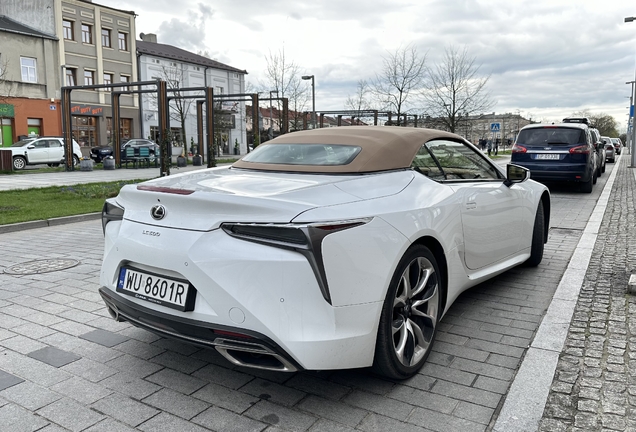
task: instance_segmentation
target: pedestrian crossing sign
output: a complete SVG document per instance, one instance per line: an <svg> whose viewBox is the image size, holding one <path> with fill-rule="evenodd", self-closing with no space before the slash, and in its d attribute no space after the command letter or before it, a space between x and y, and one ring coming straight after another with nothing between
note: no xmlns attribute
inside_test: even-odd
<svg viewBox="0 0 636 432"><path fill-rule="evenodd" d="M490 127L491 132L500 132L501 128L501 124L499 123L492 123L491 122Z"/></svg>

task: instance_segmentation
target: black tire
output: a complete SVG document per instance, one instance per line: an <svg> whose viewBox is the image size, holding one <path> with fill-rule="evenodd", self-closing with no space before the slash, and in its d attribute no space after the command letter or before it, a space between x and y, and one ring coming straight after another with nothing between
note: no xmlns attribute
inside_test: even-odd
<svg viewBox="0 0 636 432"><path fill-rule="evenodd" d="M21 156L15 156L13 159L13 169L18 171L23 169L26 167L27 163L25 158Z"/></svg>
<svg viewBox="0 0 636 432"><path fill-rule="evenodd" d="M441 291L442 287L441 274L435 258L427 247L420 245L413 245L402 257L391 280L381 312L374 358L373 369L376 373L392 379L405 379L414 375L422 366L431 352L441 312Z"/></svg>
<svg viewBox="0 0 636 432"><path fill-rule="evenodd" d="M528 259L525 263L527 266L534 267L538 266L542 260L544 250L545 222L545 216L542 202L540 199L538 206L534 223L530 257Z"/></svg>
<svg viewBox="0 0 636 432"><path fill-rule="evenodd" d="M76 167L78 166L80 162L79 158L75 155L73 155L73 166Z"/></svg>
<svg viewBox="0 0 636 432"><path fill-rule="evenodd" d="M615 158L613 158L609 161L612 163L615 163Z"/></svg>
<svg viewBox="0 0 636 432"><path fill-rule="evenodd" d="M594 176L590 176L589 180L587 182L581 183L581 191L584 193L591 193L593 188L594 181Z"/></svg>
<svg viewBox="0 0 636 432"><path fill-rule="evenodd" d="M602 165L601 172L601 173L605 173L606 171L606 161L604 160Z"/></svg>
<svg viewBox="0 0 636 432"><path fill-rule="evenodd" d="M592 180L593 184L596 184L597 183L598 175L598 170L595 170L593 174Z"/></svg>

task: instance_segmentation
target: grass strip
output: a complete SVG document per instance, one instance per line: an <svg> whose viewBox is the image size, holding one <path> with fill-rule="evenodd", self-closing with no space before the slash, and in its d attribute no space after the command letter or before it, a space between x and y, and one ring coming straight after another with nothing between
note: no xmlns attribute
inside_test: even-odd
<svg viewBox="0 0 636 432"><path fill-rule="evenodd" d="M144 182L143 178L138 180L126 180L110 182L80 184L69 186L56 186L19 190L4 191L0 192L0 225L39 220L97 212L101 211L105 199L116 196L124 185Z"/></svg>

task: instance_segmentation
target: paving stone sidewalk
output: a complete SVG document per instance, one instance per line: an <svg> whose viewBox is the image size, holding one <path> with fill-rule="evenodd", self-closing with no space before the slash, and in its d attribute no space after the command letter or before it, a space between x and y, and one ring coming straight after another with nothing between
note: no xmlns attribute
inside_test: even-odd
<svg viewBox="0 0 636 432"><path fill-rule="evenodd" d="M603 220L575 310L563 351L560 356L548 399L539 428L541 432L556 431L636 431L636 297L627 291L630 274L636 271L636 210L634 197L636 189L635 170L628 167L630 158L621 158L619 170Z"/></svg>
<svg viewBox="0 0 636 432"><path fill-rule="evenodd" d="M421 372L411 379L400 382L380 379L365 371L333 371L284 374L234 367L213 350L207 350L169 340L111 319L97 293L103 246L102 228L99 220L0 234L0 430L41 432L76 431L254 431L263 432L298 431L318 432L359 431L373 432L490 431L519 365L577 245L586 221L598 197L598 187L593 194L582 195L568 190L555 194L553 224L542 265L536 268L518 267L478 286L460 296L441 323L434 351ZM27 263L39 259L79 260L80 264L53 272L30 275L5 274L4 269L37 267Z"/></svg>

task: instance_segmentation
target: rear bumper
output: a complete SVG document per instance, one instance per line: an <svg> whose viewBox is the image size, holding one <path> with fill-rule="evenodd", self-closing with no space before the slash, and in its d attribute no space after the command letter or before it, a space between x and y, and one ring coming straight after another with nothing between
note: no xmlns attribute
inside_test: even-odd
<svg viewBox="0 0 636 432"><path fill-rule="evenodd" d="M272 340L257 332L173 316L149 309L134 303L104 287L100 287L99 292L106 305L111 316L118 321L127 321L134 325L159 335L207 348L214 348L231 362L237 365L286 372L292 372L303 369L300 365Z"/></svg>

